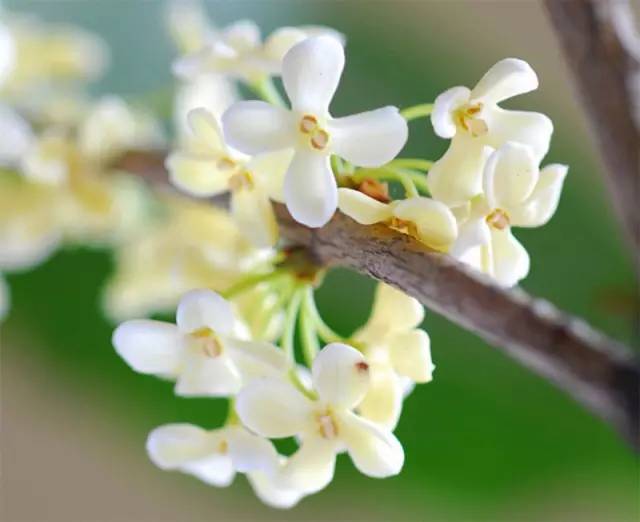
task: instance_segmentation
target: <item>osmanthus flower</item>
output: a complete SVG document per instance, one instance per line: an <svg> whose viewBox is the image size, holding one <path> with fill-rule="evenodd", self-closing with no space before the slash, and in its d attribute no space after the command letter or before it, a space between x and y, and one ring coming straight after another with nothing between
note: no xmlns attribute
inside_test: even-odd
<svg viewBox="0 0 640 522"><path fill-rule="evenodd" d="M213 486L226 487L232 483L237 473L245 473L257 494L264 502L274 507L286 508L291 507L301 499L302 493L292 489L279 488L272 478L279 468L279 457L272 443L264 438L257 436L238 424L229 424L222 428L208 431L190 424L171 424L159 427L152 431L147 440L147 451L154 464L165 470L177 470L192 475Z"/></svg>
<svg viewBox="0 0 640 522"><path fill-rule="evenodd" d="M321 36L307 39L295 45L284 57L282 64L282 78L285 90L291 102L291 110L274 106L262 101L243 101L235 103L223 114L222 123L227 143L247 155L294 148L295 153L285 176L283 189L285 202L294 219L310 227L322 227L331 217L337 208L337 186L330 164L330 156L334 154L344 158L355 165L366 167L377 167L391 160L404 146L408 133L407 123L395 107L390 106L342 118L333 118L329 112L329 105L336 91L344 66L344 48L336 38Z"/></svg>
<svg viewBox="0 0 640 522"><path fill-rule="evenodd" d="M486 145L497 149L507 141L518 142L530 146L535 160L540 161L548 151L553 125L547 116L537 113L502 109L498 104L507 99L533 90L538 87L537 75L527 63L519 59L507 58L497 63L486 73L472 90L462 86L450 88L435 99L431 120L436 134L443 138L451 139L449 149L430 169L427 181L432 196L452 207L464 204L482 192L482 174L485 158L483 150Z"/></svg>
<svg viewBox="0 0 640 522"><path fill-rule="evenodd" d="M175 324L152 320L131 320L120 324L113 334L113 345L120 356L136 371L176 380L175 393L182 396L231 396L237 393L248 379L278 374L286 370L286 361L282 351L268 343L243 340L235 332L236 322L231 305L216 293L209 290L193 290L185 295L178 305Z"/></svg>
<svg viewBox="0 0 640 522"><path fill-rule="evenodd" d="M534 149L518 143L508 142L489 156L484 170L483 181L483 195L472 200L469 216L460 227L460 233L451 253L493 277L499 283L505 286L512 286L527 275L530 263L528 253L511 233L511 227L538 227L548 222L557 208L564 180L568 170L567 165L551 164L540 170Z"/></svg>
<svg viewBox="0 0 640 522"><path fill-rule="evenodd" d="M403 398L412 388L414 383L425 383L431 381L435 367L431 360L430 339L427 333L419 327L424 317L424 309L417 300L388 285L381 283L377 286L371 314L366 324L354 334L353 339L357 342L369 365L370 385L367 393L358 407L359 414L370 420L393 429L400 416Z"/></svg>
<svg viewBox="0 0 640 522"><path fill-rule="evenodd" d="M381 478L397 474L402 468L404 457L402 446L390 431L358 415L353 411L365 396L369 388L369 366L362 353L345 344L333 343L321 350L312 364L312 382L317 398L312 399L283 379L267 378L252 380L236 397L236 410L244 425L255 433L268 438L279 438L296 436L300 442L300 447L288 460L274 479L279 486L298 490L307 494L320 490L330 482L334 473L336 454L347 451L357 468L366 475Z"/></svg>
<svg viewBox="0 0 640 522"><path fill-rule="evenodd" d="M212 30L203 47L174 62L174 72L180 77L189 78L208 73L217 73L240 79L250 84L256 85L266 78L280 74L283 57L293 46L311 36L328 35L343 43L345 37L333 29L318 26L302 27L283 27L275 31L263 42L259 28L252 20L240 20L218 31Z"/></svg>
<svg viewBox="0 0 640 522"><path fill-rule="evenodd" d="M287 150L263 154L250 158L235 151L226 145L216 119L206 109L194 109L189 115L191 138L180 151L172 153L167 159L166 163L172 183L185 192L198 197L208 197L217 195L227 191L231 192L231 213L241 229L257 247L270 247L278 240L278 227L269 198L281 200L282 178L291 159L291 152Z"/></svg>
<svg viewBox="0 0 640 522"><path fill-rule="evenodd" d="M455 216L449 208L443 203L427 197L411 197L403 200L381 201L360 191L341 187L338 191L338 207L342 212L361 224L368 225L379 223L383 223L396 230L412 236L434 250L447 251L457 236L457 225Z"/></svg>

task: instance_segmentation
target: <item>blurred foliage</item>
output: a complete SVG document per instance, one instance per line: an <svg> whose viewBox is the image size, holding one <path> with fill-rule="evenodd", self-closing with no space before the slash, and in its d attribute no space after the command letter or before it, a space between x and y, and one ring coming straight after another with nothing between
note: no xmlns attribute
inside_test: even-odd
<svg viewBox="0 0 640 522"><path fill-rule="evenodd" d="M343 457L332 490L306 502L319 506L345 491L361 491L383 505L404 503L413 520L424 520L422 513L444 506L464 519L491 519L514 498L565 489L583 491L587 505L592 492L599 492L593 501L610 502L620 517L633 517L637 487L637 461L629 450L608 428L546 382L540 380L474 336L430 312L425 319L437 368L434 383L419 387L407 401L397 433L407 452L406 466L400 477L378 482L359 475ZM95 404L96 411L118 420L117 430L128 431L142 446L148 431L161 423L187 421L213 428L224 418L225 402L175 398L171 384L133 373L114 352L109 341L113 327L100 313L100 290L113 266L109 251L70 248L31 273L10 275L14 308L5 328L11 338L23 332L39 341L37 357L66 384ZM531 254L532 269L524 288L588 320L611 335L632 343L637 294L630 261L617 226L607 208L595 165L567 135L556 135L547 162L560 161L572 166L560 207L552 222L541 230L515 230ZM407 50L390 35L380 35L375 23L362 22L362 10L331 2L230 2L212 5L210 10L220 24L244 17L254 17L267 31L281 24L326 23L346 33L349 39L345 77L334 106L335 115L391 103L403 106L430 100L442 89L459 82L472 83L489 64L478 64L461 71L439 53L439 46ZM168 64L173 50L163 31L162 2L22 2L7 2L9 8L38 12L47 19L73 22L102 34L113 48L112 72L96 91L139 95L147 91L162 93L171 86ZM366 318L374 283L344 270L332 272L319 292L319 305L329 324L346 334ZM413 136L405 154L435 158L447 144L432 135L423 119L412 125ZM189 479L183 479L184 487L202 487ZM531 102L517 100L516 107L531 107ZM545 112L542 101L531 108ZM297 519L294 512L280 517Z"/></svg>

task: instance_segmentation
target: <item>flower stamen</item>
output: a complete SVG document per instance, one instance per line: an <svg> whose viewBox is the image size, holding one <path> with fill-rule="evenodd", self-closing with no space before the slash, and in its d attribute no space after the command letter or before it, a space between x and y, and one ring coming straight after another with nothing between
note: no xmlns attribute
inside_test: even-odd
<svg viewBox="0 0 640 522"><path fill-rule="evenodd" d="M221 355L223 350L220 340L213 330L205 327L191 333L191 337L195 339L198 344L198 348L202 351L204 355L211 358L215 358Z"/></svg>
<svg viewBox="0 0 640 522"><path fill-rule="evenodd" d="M457 119L460 126L466 131L470 133L474 137L484 136L488 131L488 126L485 120L478 117L479 113L482 111L483 105L482 103L478 103L474 104L467 104L457 110Z"/></svg>
<svg viewBox="0 0 640 522"><path fill-rule="evenodd" d="M494 209L485 218L488 225L495 229L500 230L507 228L510 224L510 218L507 212L501 209Z"/></svg>
<svg viewBox="0 0 640 522"><path fill-rule="evenodd" d="M253 177L250 172L246 170L233 175L229 179L228 184L230 191L237 191L243 189L252 189L255 185Z"/></svg>
<svg viewBox="0 0 640 522"><path fill-rule="evenodd" d="M330 411L326 411L317 415L316 420L320 434L323 438L328 439L332 439L337 437L338 433L338 429L335 421Z"/></svg>

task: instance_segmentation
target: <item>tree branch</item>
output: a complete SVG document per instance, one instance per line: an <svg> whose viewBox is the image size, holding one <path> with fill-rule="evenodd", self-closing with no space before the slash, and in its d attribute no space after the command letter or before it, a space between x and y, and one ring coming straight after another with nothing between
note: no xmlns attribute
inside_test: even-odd
<svg viewBox="0 0 640 522"><path fill-rule="evenodd" d="M494 346L568 393L594 413L606 420L637 448L639 447L639 399L640 365L636 357L629 349L594 330L582 321L559 311L546 301L530 297L520 290L505 290L448 256L430 251L420 243L383 225L363 226L338 212L324 228L310 229L294 221L283 205L274 204L282 235L293 243L306 247L313 258L321 265L347 267L397 287L460 326L477 334ZM162 154L132 152L121 158L116 167L139 175L154 183L166 185L168 181Z"/></svg>
<svg viewBox="0 0 640 522"><path fill-rule="evenodd" d="M640 249L640 214L638 207L640 200L640 38L633 26L633 15L629 3L624 0L545 0L545 5L575 80L575 85L581 98L607 174L605 178L616 212L623 224L635 257ZM636 258L636 268L640 267Z"/></svg>

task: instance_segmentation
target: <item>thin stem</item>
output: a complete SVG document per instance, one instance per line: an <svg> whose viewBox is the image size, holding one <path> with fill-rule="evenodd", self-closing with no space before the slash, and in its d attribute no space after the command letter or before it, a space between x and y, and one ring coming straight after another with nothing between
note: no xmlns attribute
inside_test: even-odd
<svg viewBox="0 0 640 522"><path fill-rule="evenodd" d="M402 185L404 189L406 198L420 197L420 195L417 188L410 175L405 170L397 168L399 169L393 169L394 172L396 172L398 179Z"/></svg>
<svg viewBox="0 0 640 522"><path fill-rule="evenodd" d="M224 298L229 299L237 296L251 289L255 286L259 284L276 280L286 275L286 271L277 269L268 273L249 276L241 280L224 291L219 292Z"/></svg>
<svg viewBox="0 0 640 522"><path fill-rule="evenodd" d="M427 117L431 115L433 108L433 104L429 103L425 103L409 107L400 111L400 115L404 117L408 121L410 121L418 118Z"/></svg>
<svg viewBox="0 0 640 522"><path fill-rule="evenodd" d="M270 77L265 77L265 78L257 82L250 84L250 86L255 93L262 99L270 104L282 107L286 107L286 103L281 96Z"/></svg>
<svg viewBox="0 0 640 522"><path fill-rule="evenodd" d="M389 162L386 166L392 167L414 169L427 171L431 169L433 165L433 161L417 158L399 158Z"/></svg>
<svg viewBox="0 0 640 522"><path fill-rule="evenodd" d="M295 335L297 319L304 293L304 289L299 289L294 292L292 296L286 311L285 322L281 339L281 345L287 359L291 365L295 366Z"/></svg>
<svg viewBox="0 0 640 522"><path fill-rule="evenodd" d="M303 352L306 363L310 368L320 348L316 330L315 311L315 304L313 294L313 289L310 285L305 290L300 317L301 336Z"/></svg>
<svg viewBox="0 0 640 522"><path fill-rule="evenodd" d="M297 370L295 366L294 366L289 369L288 376L293 385L304 395L308 398L312 400L317 400L318 396L314 391L309 389L301 380L298 374Z"/></svg>
<svg viewBox="0 0 640 522"><path fill-rule="evenodd" d="M312 288L311 290L310 288L306 296L305 304L314 324L317 335L324 341L328 343L335 342L347 342L348 340L337 333L325 323L320 314L317 308Z"/></svg>
<svg viewBox="0 0 640 522"><path fill-rule="evenodd" d="M388 169L386 166L374 169L358 169L355 173L350 176L352 181L358 183L368 178L375 179L384 179L392 181L397 181L401 182L400 176L398 174L397 169ZM426 177L423 173L408 169L402 169L405 176L409 177L418 190L422 193L426 195L430 194L426 181Z"/></svg>

